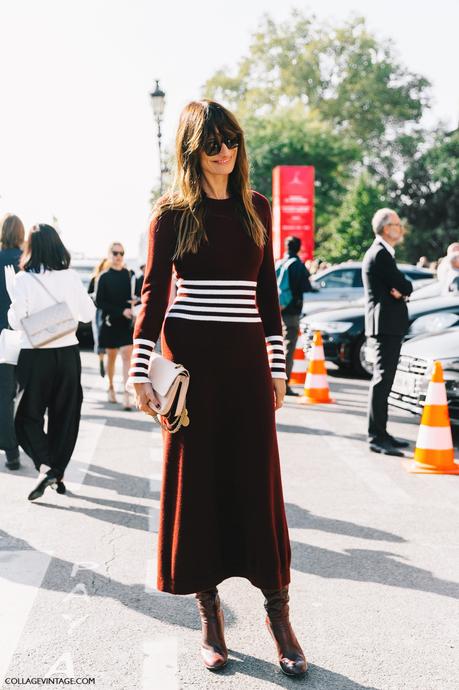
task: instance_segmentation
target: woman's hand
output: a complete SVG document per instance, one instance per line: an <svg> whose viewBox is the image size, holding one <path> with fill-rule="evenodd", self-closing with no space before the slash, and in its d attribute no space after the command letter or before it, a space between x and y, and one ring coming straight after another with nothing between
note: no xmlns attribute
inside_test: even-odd
<svg viewBox="0 0 459 690"><path fill-rule="evenodd" d="M284 379L274 378L272 379L273 385L274 394L275 402L275 410L282 408L284 398L286 393L286 382Z"/></svg>
<svg viewBox="0 0 459 690"><path fill-rule="evenodd" d="M122 314L125 318L129 320L132 319L132 312L130 308L127 308L123 310Z"/></svg>
<svg viewBox="0 0 459 690"><path fill-rule="evenodd" d="M153 389L150 383L134 383L136 402L137 409L153 417L157 416L157 413L150 407L149 402L151 401L154 405L158 406L159 402L155 396Z"/></svg>

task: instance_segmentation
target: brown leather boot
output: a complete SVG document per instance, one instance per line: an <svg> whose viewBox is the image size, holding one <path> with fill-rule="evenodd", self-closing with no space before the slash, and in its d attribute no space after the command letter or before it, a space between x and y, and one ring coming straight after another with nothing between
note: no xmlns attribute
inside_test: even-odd
<svg viewBox="0 0 459 690"><path fill-rule="evenodd" d="M293 630L289 620L289 601L288 586L278 590L262 590L265 597L264 605L267 612L266 624L276 644L280 666L282 671L287 675L292 676L303 676L306 672L308 667L306 659Z"/></svg>
<svg viewBox="0 0 459 690"><path fill-rule="evenodd" d="M206 668L213 671L221 669L227 664L228 658L228 653L224 637L224 616L223 611L220 606L220 599L216 587L205 591L197 592L196 596L199 613L201 618L202 632L201 654Z"/></svg>

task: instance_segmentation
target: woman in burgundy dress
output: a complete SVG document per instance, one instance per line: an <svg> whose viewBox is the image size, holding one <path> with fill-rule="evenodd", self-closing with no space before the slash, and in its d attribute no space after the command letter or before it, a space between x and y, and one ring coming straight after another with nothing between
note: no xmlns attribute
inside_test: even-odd
<svg viewBox="0 0 459 690"><path fill-rule="evenodd" d="M173 189L157 201L151 223L141 309L136 321L129 382L135 386L137 407L148 414L154 414L148 403L156 400L147 375L150 355L161 332L162 355L185 366L190 372L187 406L190 423L173 434L163 431L164 463L159 525L158 590L178 594L196 593L203 634L201 651L206 668L217 670L227 663L222 611L216 585L230 576L244 577L263 591L266 623L276 643L281 669L289 675L303 675L308 666L289 621L290 544L284 506L274 411L281 408L286 389L285 358L272 248L270 205L265 197L249 188L248 163L243 133L233 114L212 100L190 102L182 112L176 139L177 174ZM177 295L169 306L169 293L173 268L177 275Z"/></svg>

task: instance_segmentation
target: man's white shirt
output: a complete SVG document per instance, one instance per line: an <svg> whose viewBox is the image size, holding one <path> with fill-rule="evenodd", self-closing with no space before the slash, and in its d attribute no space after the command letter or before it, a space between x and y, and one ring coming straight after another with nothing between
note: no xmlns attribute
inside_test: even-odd
<svg viewBox="0 0 459 690"><path fill-rule="evenodd" d="M379 235L376 237L376 241L380 243L388 250L392 257L395 257L395 250L393 246L391 245L386 241Z"/></svg>

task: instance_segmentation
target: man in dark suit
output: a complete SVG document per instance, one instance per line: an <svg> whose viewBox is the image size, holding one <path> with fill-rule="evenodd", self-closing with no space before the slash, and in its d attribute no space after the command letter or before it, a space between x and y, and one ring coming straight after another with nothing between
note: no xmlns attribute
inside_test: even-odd
<svg viewBox="0 0 459 690"><path fill-rule="evenodd" d="M365 292L365 335L374 339L376 358L370 390L368 413L368 438L371 451L392 455L404 456L400 449L408 446L408 442L395 439L387 433L388 398L396 372L402 341L408 329L408 312L406 302L412 291L412 285L397 268L395 260L395 246L403 240L404 229L397 214L392 209L383 208L376 212L372 221L372 226L376 239L366 253L363 261L362 274Z"/></svg>

